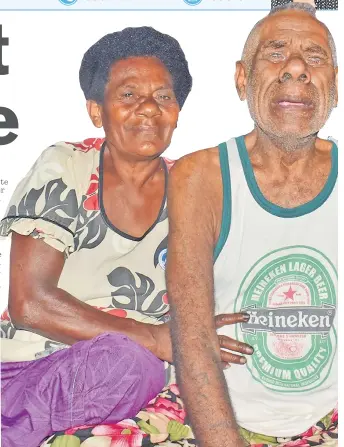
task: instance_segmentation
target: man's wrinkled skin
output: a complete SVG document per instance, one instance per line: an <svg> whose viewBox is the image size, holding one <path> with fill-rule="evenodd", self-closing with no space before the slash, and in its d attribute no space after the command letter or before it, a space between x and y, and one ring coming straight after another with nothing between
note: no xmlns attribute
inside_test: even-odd
<svg viewBox="0 0 344 447"><path fill-rule="evenodd" d="M287 208L292 208L311 201L322 190L331 169L331 153L332 143L318 138L317 133L326 122L333 108L337 103L337 71L329 43L327 28L323 24L306 12L297 10L282 10L264 19L246 43L243 58L236 66L235 81L240 100L247 100L251 116L254 122L254 129L245 136L245 142L259 188L265 197L274 204ZM213 252L220 232L222 213L222 185L218 149L215 147L188 155L176 163L171 173L169 188L169 210L170 226L167 283L172 312L173 328L172 335L178 379L199 447L242 447L243 443L239 435L225 380L220 365L219 345L213 318L214 313Z"/></svg>

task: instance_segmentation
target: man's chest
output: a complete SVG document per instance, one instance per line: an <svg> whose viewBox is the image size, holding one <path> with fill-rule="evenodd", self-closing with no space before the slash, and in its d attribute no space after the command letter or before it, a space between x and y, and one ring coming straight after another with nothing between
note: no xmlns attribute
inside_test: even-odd
<svg viewBox="0 0 344 447"><path fill-rule="evenodd" d="M308 176L305 178L299 177L292 180L278 179L269 179L262 175L257 175L257 183L264 197L270 202L284 208L292 208L300 206L313 200L323 189L326 183L327 177L327 173L323 172L318 172Z"/></svg>

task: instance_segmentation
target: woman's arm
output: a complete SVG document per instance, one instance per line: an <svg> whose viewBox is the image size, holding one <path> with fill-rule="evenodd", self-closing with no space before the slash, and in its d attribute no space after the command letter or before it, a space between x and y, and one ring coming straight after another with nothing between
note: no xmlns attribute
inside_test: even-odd
<svg viewBox="0 0 344 447"><path fill-rule="evenodd" d="M64 254L48 245L44 241L27 236L23 236L13 232L12 237L10 273L9 311L13 324L18 328L37 333L53 340L68 344L72 344L81 340L90 339L104 332L120 332L148 349L160 359L172 362L172 350L169 324L163 324L155 325L138 322L132 319L116 317L86 304L57 286L64 264ZM242 363L243 357L227 350L245 354L250 354L249 347L242 343L224 336L220 336L220 346L226 350L221 351L223 363ZM217 327L242 322L246 317L242 314L220 315L215 319Z"/></svg>
<svg viewBox="0 0 344 447"><path fill-rule="evenodd" d="M17 328L24 329L63 343L72 344L81 340L90 339L104 332L120 332L148 349L163 360L172 361L171 344L168 324L156 326L110 315L85 303L58 287L58 283L64 264L64 254L48 245L43 241L12 232L10 267L9 311L13 323Z"/></svg>

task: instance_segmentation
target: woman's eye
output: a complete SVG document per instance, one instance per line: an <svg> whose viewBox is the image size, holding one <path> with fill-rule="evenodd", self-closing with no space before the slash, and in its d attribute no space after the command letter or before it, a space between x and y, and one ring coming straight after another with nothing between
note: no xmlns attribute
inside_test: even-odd
<svg viewBox="0 0 344 447"><path fill-rule="evenodd" d="M155 97L157 101L162 102L173 102L175 101L175 97L174 93L169 91L164 91L166 92L160 91L162 92L156 92L156 93Z"/></svg>
<svg viewBox="0 0 344 447"><path fill-rule="evenodd" d="M133 93L131 92L125 92L123 95L123 97L128 98L132 97L133 95Z"/></svg>

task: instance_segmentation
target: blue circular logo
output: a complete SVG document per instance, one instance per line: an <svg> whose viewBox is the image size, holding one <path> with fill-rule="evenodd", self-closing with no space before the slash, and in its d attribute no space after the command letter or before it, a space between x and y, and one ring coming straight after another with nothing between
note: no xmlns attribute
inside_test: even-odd
<svg viewBox="0 0 344 447"><path fill-rule="evenodd" d="M163 249L159 254L158 261L160 266L164 271L166 267L167 257L167 249Z"/></svg>
<svg viewBox="0 0 344 447"><path fill-rule="evenodd" d="M78 1L76 0L59 0L60 2L61 3L66 6L70 6L76 3Z"/></svg>
<svg viewBox="0 0 344 447"><path fill-rule="evenodd" d="M202 0L184 0L185 3L191 6L195 6L201 3Z"/></svg>

